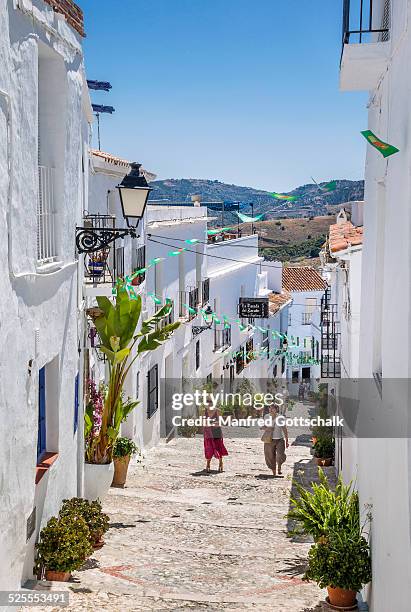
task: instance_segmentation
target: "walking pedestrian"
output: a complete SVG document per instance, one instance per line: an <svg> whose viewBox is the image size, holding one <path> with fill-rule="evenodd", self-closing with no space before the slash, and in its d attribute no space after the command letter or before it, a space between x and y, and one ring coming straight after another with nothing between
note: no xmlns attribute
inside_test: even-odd
<svg viewBox="0 0 411 612"><path fill-rule="evenodd" d="M207 419L207 424L203 427L204 445L204 450L206 462L206 472L210 474L210 469L211 461L213 457L219 460L218 472L223 472L223 457L228 456L228 452L224 444L222 429L219 423L220 412L216 409L210 409L206 404L204 417Z"/></svg>
<svg viewBox="0 0 411 612"><path fill-rule="evenodd" d="M261 439L264 443L264 453L267 466L272 472L275 478L277 474L282 476L282 466L286 459L285 449L289 446L287 426L283 425L279 425L277 422L277 418L279 414L277 407L274 405L270 407L269 416L271 416L271 424L263 427L264 432Z"/></svg>
<svg viewBox="0 0 411 612"><path fill-rule="evenodd" d="M299 401L304 401L305 390L305 386L303 381L301 381L299 385L298 392Z"/></svg>

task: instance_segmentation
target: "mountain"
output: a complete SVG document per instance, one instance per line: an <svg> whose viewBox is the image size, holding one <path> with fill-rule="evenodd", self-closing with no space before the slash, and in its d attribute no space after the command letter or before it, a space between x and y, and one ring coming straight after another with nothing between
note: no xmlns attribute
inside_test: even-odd
<svg viewBox="0 0 411 612"><path fill-rule="evenodd" d="M266 219L282 217L316 216L327 214L326 205L340 204L350 201L363 199L364 189L364 181L336 180L336 190L327 193L320 190L318 186L313 183L300 186L285 194L299 198L294 202L288 202L274 199L267 191L225 183L215 180L189 179L169 179L152 181L149 185L154 188L150 199L185 202L190 201L192 195L200 195L203 202L211 201L238 202L245 204L241 209L245 214L251 214L251 207L246 205L252 202L254 206L254 214L264 213ZM235 217L228 212L226 222L231 223ZM320 183L321 187L327 183Z"/></svg>

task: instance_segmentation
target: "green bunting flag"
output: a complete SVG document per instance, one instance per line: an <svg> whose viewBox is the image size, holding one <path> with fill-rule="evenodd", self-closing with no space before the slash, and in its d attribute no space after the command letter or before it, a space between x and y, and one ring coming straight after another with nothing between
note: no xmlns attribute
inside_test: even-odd
<svg viewBox="0 0 411 612"><path fill-rule="evenodd" d="M193 308L186 304L183 304L183 306L187 309L190 314L197 314L197 310Z"/></svg>
<svg viewBox="0 0 411 612"><path fill-rule="evenodd" d="M188 239L184 241L189 244L194 244L200 242L200 240L196 238L191 238L193 239Z"/></svg>
<svg viewBox="0 0 411 612"><path fill-rule="evenodd" d="M184 247L174 251L171 251L167 254L170 256L177 256L181 254L182 252L186 251L186 248Z"/></svg>
<svg viewBox="0 0 411 612"><path fill-rule="evenodd" d="M275 198L281 200L293 201L297 200L297 196L289 196L284 194L280 194L275 192L268 194Z"/></svg>
<svg viewBox="0 0 411 612"><path fill-rule="evenodd" d="M161 257L157 257L149 261L149 266L158 264L159 262L164 261L165 258Z"/></svg>
<svg viewBox="0 0 411 612"><path fill-rule="evenodd" d="M221 321L214 312L213 314L212 312L212 316L211 314L212 319L215 323L220 324L221 322Z"/></svg>
<svg viewBox="0 0 411 612"><path fill-rule="evenodd" d="M327 192L335 191L337 186L336 181L334 180L325 184L325 185L321 188Z"/></svg>
<svg viewBox="0 0 411 612"><path fill-rule="evenodd" d="M370 130L366 130L361 132L361 133L370 144L375 148L382 154L384 158L396 153L399 152L399 149L381 140Z"/></svg>
<svg viewBox="0 0 411 612"><path fill-rule="evenodd" d="M162 302L154 293L150 292L148 294L152 299L154 303L158 305L162 303Z"/></svg>
<svg viewBox="0 0 411 612"><path fill-rule="evenodd" d="M241 221L244 223L253 223L261 220L264 215L265 214L260 214L254 217L248 216L239 212L236 212L236 213Z"/></svg>

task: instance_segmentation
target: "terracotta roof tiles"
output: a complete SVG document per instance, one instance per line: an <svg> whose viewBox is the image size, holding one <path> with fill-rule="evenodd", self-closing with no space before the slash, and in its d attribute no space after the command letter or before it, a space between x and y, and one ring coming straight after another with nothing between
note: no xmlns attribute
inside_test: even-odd
<svg viewBox="0 0 411 612"><path fill-rule="evenodd" d="M270 315L275 315L283 306L292 301L292 296L287 292L283 292L281 293L270 293L268 297L269 297L269 309Z"/></svg>
<svg viewBox="0 0 411 612"><path fill-rule="evenodd" d="M284 290L293 292L298 291L323 291L326 287L326 283L319 273L314 268L308 267L284 267L282 273L282 285Z"/></svg>
<svg viewBox="0 0 411 612"><path fill-rule="evenodd" d="M363 226L358 227L353 225L350 221L344 221L344 222L331 225L329 229L329 247L331 255L340 251L345 250L351 246L357 246L363 244Z"/></svg>

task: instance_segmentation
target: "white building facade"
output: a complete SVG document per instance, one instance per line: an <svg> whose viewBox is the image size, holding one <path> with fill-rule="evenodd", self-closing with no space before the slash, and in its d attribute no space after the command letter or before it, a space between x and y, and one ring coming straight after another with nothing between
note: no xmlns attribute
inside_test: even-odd
<svg viewBox="0 0 411 612"><path fill-rule="evenodd" d="M391 610L407 611L411 597L411 513L411 444L409 436L410 397L408 392L411 365L410 352L411 319L410 314L410 186L409 177L411 161L409 88L411 81L409 66L411 55L411 35L410 31L411 5L405 0L382 1L373 1L372 33L363 36L361 40L349 30L360 28L354 24L355 16L346 4L344 24L344 44L341 67L341 86L343 90L366 90L370 92L368 107L368 127L380 139L397 147L399 152L385 159L379 150L368 145L365 172L364 239L362 254L362 278L359 371L360 380L368 383L368 395L360 398L360 413L364 425L363 436L358 439L358 488L362 504L371 505L373 519L371 529L373 579L367 597L372 612ZM384 416L384 425L371 432L377 414L379 424ZM399 390L394 399L391 392L392 388ZM400 420L403 427L392 427Z"/></svg>
<svg viewBox="0 0 411 612"><path fill-rule="evenodd" d="M79 433L79 343L78 312L82 302L77 290L77 263L74 248L75 225L81 221L81 213L87 196L88 136L92 116L84 70L82 48L83 20L81 10L70 1L58 2L0 0L0 209L2 214L0 259L2 268L0 310L3 350L0 366L2 425L0 435L1 460L0 487L2 528L0 538L0 589L19 589L33 574L34 544L44 523L59 510L62 499L77 495L79 455L83 453L83 441Z"/></svg>
<svg viewBox="0 0 411 612"><path fill-rule="evenodd" d="M320 317L321 301L325 291L326 283L319 273L312 267L283 267L282 282L283 289L291 294L292 302L289 313L288 332L287 377L291 385L291 389L295 392L302 381L309 383L320 377L321 336Z"/></svg>

